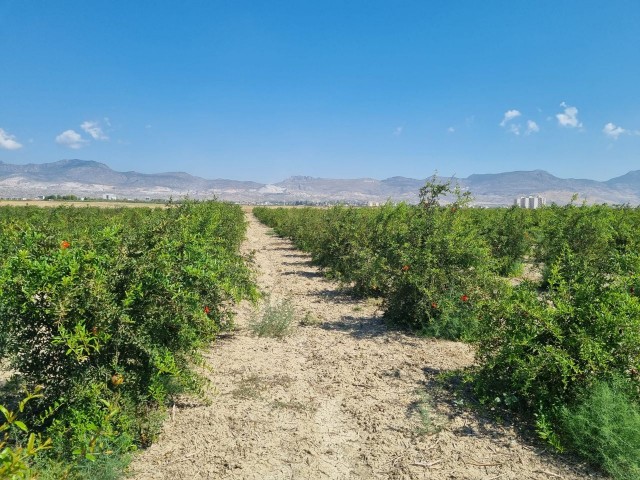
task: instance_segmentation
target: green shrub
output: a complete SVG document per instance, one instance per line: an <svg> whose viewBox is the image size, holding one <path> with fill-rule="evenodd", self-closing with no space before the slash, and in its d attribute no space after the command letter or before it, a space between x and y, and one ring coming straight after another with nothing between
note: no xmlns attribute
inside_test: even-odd
<svg viewBox="0 0 640 480"><path fill-rule="evenodd" d="M492 261L488 244L480 235L467 206L470 197L448 182L443 183L433 177L420 191L421 203L416 206L400 205L396 207L387 206L380 209L365 229L372 236L369 242L358 242L363 256L371 258L368 262L359 262L355 258L353 264L371 265L372 272L367 276L374 281L383 300L384 317L395 324L411 328L425 335L451 339L472 338L476 327L476 310L486 299L501 288L491 271ZM446 207L439 204L445 196L451 201Z"/></svg>
<svg viewBox="0 0 640 480"><path fill-rule="evenodd" d="M493 267L498 275L507 276L518 274L522 267L522 263L530 253L534 242L534 236L533 231L536 213L532 210L519 208L514 206L508 209L468 209L467 211L482 238L486 240L491 249L491 254L493 261Z"/></svg>
<svg viewBox="0 0 640 480"><path fill-rule="evenodd" d="M490 270L491 260L488 246L478 234L473 225L461 210L463 206L444 207L433 207L412 217L405 244L400 251L400 263L389 277L389 286L384 296L385 317L394 323L412 328L426 335L452 339L473 338L476 327L477 308L502 287Z"/></svg>
<svg viewBox="0 0 640 480"><path fill-rule="evenodd" d="M628 383L618 379L612 382L598 381L576 402L575 406L563 408L561 414L561 424L566 436L567 442L575 450L595 464L600 466L617 480L637 480L640 476L640 409L637 392L630 394Z"/></svg>
<svg viewBox="0 0 640 480"><path fill-rule="evenodd" d="M619 261L627 254L638 251L640 237L637 233L640 226L640 208L632 209L625 207L620 208L603 205L581 206L568 205L564 207L553 206L544 210L540 217L539 238L535 252L536 260L542 264L544 277L548 278L551 266L567 258L566 251L581 259L584 268L596 273L606 273L615 275L624 274L630 271L625 264Z"/></svg>
<svg viewBox="0 0 640 480"><path fill-rule="evenodd" d="M630 292L630 284L634 280L627 277L613 279L594 274L589 268L580 268L580 259L566 259L550 268L549 289L541 293L534 284L524 283L516 287L505 297L484 309L478 345L479 372L478 387L485 397L507 396L515 398L513 404L527 411L551 412L555 407L570 404L582 389L599 379L640 369L640 304L638 297ZM572 265L569 271L560 265Z"/></svg>

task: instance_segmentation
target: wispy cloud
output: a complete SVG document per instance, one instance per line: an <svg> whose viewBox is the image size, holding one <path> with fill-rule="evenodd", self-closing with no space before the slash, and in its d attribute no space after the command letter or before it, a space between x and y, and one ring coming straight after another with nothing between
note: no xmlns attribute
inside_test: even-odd
<svg viewBox="0 0 640 480"><path fill-rule="evenodd" d="M505 112L502 120L499 125L504 128L509 132L517 136L521 134L521 125L517 123L513 123L513 120L521 116L522 115L520 111L515 109L513 109Z"/></svg>
<svg viewBox="0 0 640 480"><path fill-rule="evenodd" d="M577 119L578 111L577 107L567 105L564 101L559 105L564 108L564 112L556 115L557 120L559 125L563 127L576 128L580 128L584 125Z"/></svg>
<svg viewBox="0 0 640 480"><path fill-rule="evenodd" d="M393 132L393 135L396 136L400 136L403 132L404 127L402 126L397 126Z"/></svg>
<svg viewBox="0 0 640 480"><path fill-rule="evenodd" d="M95 121L85 121L80 125L81 129L91 136L95 140L100 140L102 141L110 139L103 131L99 123ZM108 124L108 119L105 119L107 122Z"/></svg>
<svg viewBox="0 0 640 480"><path fill-rule="evenodd" d="M449 133L453 133L457 130L455 128L451 126L452 127L448 127L447 132Z"/></svg>
<svg viewBox="0 0 640 480"><path fill-rule="evenodd" d="M58 135L55 139L56 143L74 149L78 149L86 145L88 141L84 139L81 135L73 130L67 130Z"/></svg>
<svg viewBox="0 0 640 480"><path fill-rule="evenodd" d="M612 140L617 140L620 135L629 133L627 130L610 122L604 126L602 132L608 137L614 139Z"/></svg>
<svg viewBox="0 0 640 480"><path fill-rule="evenodd" d="M517 124L510 124L508 127L508 131L513 134L517 136L521 134L520 133L521 125Z"/></svg>
<svg viewBox="0 0 640 480"><path fill-rule="evenodd" d="M15 136L8 133L4 129L0 128L0 148L11 150L16 150L22 148L22 144L17 141Z"/></svg>
<svg viewBox="0 0 640 480"><path fill-rule="evenodd" d="M528 119L523 127L522 123L515 122L514 119L522 117L522 113L516 109L512 109L505 112L502 120L499 125L511 134L518 136L524 133L524 135L529 135L541 131L538 125L535 121Z"/></svg>
<svg viewBox="0 0 640 480"><path fill-rule="evenodd" d="M521 116L521 112L515 109L512 110L507 110L509 111L505 112L504 117L500 124L501 127L505 127L507 123L516 118L520 116Z"/></svg>
<svg viewBox="0 0 640 480"><path fill-rule="evenodd" d="M525 133L525 135L529 135L533 133L536 133L540 131L540 129L538 125L535 121L529 120L527 120L527 127Z"/></svg>

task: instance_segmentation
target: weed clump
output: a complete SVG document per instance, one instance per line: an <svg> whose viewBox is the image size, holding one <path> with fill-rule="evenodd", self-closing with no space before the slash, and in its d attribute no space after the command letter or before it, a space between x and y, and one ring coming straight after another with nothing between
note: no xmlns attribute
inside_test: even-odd
<svg viewBox="0 0 640 480"><path fill-rule="evenodd" d="M432 435L441 431L444 425L443 419L433 411L432 399L425 393L421 393L419 401L416 404L416 409L420 419L420 425L417 431L417 435Z"/></svg>
<svg viewBox="0 0 640 480"><path fill-rule="evenodd" d="M303 326L316 326L322 323L322 319L316 316L312 313L310 312L306 312L304 316L300 321L300 325Z"/></svg>
<svg viewBox="0 0 640 480"><path fill-rule="evenodd" d="M292 333L295 319L295 312L290 299L286 299L279 302L272 303L271 299L268 299L258 316L250 323L250 328L254 334L260 337L283 338Z"/></svg>
<svg viewBox="0 0 640 480"><path fill-rule="evenodd" d="M563 408L560 418L568 441L574 449L594 464L598 464L616 480L630 480L640 478L640 407L632 401L628 388L621 379L611 382L600 382L573 407Z"/></svg>

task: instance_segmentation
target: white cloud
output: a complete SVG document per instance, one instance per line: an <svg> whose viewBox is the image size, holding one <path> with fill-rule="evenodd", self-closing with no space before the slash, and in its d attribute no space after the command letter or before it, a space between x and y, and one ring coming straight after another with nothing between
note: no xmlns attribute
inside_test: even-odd
<svg viewBox="0 0 640 480"><path fill-rule="evenodd" d="M530 134L539 132L540 129L536 122L531 120L527 120L527 127L525 133L525 135L530 135Z"/></svg>
<svg viewBox="0 0 640 480"><path fill-rule="evenodd" d="M58 135L55 139L56 143L74 149L78 149L86 145L88 142L87 140L83 139L81 135L73 130L67 130Z"/></svg>
<svg viewBox="0 0 640 480"><path fill-rule="evenodd" d="M521 123L512 122L515 119L522 116L522 114L518 109L513 109L505 112L502 120L499 125L507 130L506 131L514 135L518 136L524 133L524 135L531 135L532 133L536 133L540 131L538 124L532 120L526 120L526 127Z"/></svg>
<svg viewBox="0 0 640 480"><path fill-rule="evenodd" d="M610 122L605 125L603 129L603 133L610 138L616 141L621 134L626 134L630 133L625 129L619 126L614 125L614 124Z"/></svg>
<svg viewBox="0 0 640 480"><path fill-rule="evenodd" d="M103 132L98 122L92 121L85 121L79 126L95 140L108 140L109 137Z"/></svg>
<svg viewBox="0 0 640 480"><path fill-rule="evenodd" d="M400 136L402 134L403 130L403 126L400 126L396 127L393 133L394 136Z"/></svg>
<svg viewBox="0 0 640 480"><path fill-rule="evenodd" d="M15 136L8 133L4 129L0 128L0 148L11 150L16 150L22 148L22 144L16 141Z"/></svg>
<svg viewBox="0 0 640 480"><path fill-rule="evenodd" d="M556 117L560 126L574 128L581 128L582 124L577 117L578 113L578 109L572 106L568 106L564 101L559 105L564 108L564 112L556 115Z"/></svg>
<svg viewBox="0 0 640 480"><path fill-rule="evenodd" d="M455 132L455 128L453 127L449 127L447 130L448 133L453 133Z"/></svg>
<svg viewBox="0 0 640 480"><path fill-rule="evenodd" d="M507 110L509 111L505 112L504 117L500 124L503 128L506 124L515 118L521 116L521 112L515 109L511 110Z"/></svg>

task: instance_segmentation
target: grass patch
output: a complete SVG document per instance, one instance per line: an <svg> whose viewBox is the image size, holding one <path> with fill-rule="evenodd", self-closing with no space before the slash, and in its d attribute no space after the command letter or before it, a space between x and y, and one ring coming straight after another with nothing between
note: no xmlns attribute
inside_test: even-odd
<svg viewBox="0 0 640 480"><path fill-rule="evenodd" d="M300 321L300 325L303 326L314 326L318 325L322 323L322 320L310 312L307 311L304 316Z"/></svg>
<svg viewBox="0 0 640 480"><path fill-rule="evenodd" d="M416 403L416 410L420 419L420 425L417 432L420 435L432 435L439 432L444 426L444 419L435 413L434 414L431 398L426 393L422 392L420 394L420 398Z"/></svg>
<svg viewBox="0 0 640 480"><path fill-rule="evenodd" d="M295 319L295 312L290 300L286 299L278 303L272 303L269 298L258 315L249 325L254 334L261 337L284 338L292 333Z"/></svg>
<svg viewBox="0 0 640 480"><path fill-rule="evenodd" d="M261 397L261 393L269 388L280 386L280 387L287 388L292 383L293 379L286 375L275 375L271 377L262 377L257 374L251 374L240 381L237 388L232 393L232 397L240 399L256 399Z"/></svg>
<svg viewBox="0 0 640 480"><path fill-rule="evenodd" d="M524 264L520 261L515 261L511 263L510 263L506 269L506 273L508 277L519 277L523 275L524 273Z"/></svg>
<svg viewBox="0 0 640 480"><path fill-rule="evenodd" d="M260 393L265 390L267 386L264 380L258 374L254 374L242 379L236 389L232 393L233 398L247 399L255 399L260 397Z"/></svg>
<svg viewBox="0 0 640 480"><path fill-rule="evenodd" d="M365 303L370 306L372 306L378 308L382 307L384 301L382 297L368 297L365 299Z"/></svg>
<svg viewBox="0 0 640 480"><path fill-rule="evenodd" d="M289 387L293 381L293 379L287 375L276 375L266 380L267 386L272 387L279 386L285 388Z"/></svg>

